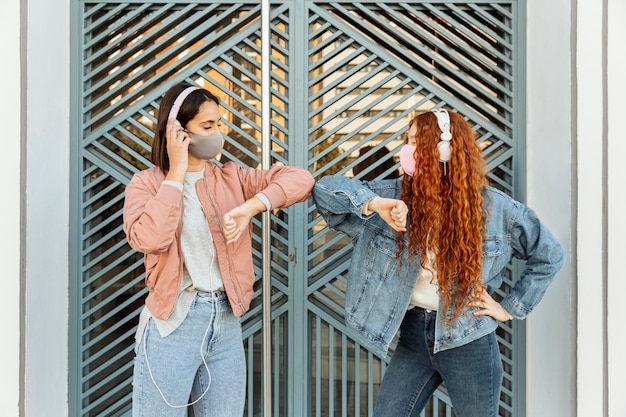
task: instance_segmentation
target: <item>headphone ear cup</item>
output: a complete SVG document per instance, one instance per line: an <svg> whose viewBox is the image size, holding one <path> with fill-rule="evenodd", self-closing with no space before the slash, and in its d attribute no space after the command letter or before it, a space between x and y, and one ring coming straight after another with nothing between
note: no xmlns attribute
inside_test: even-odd
<svg viewBox="0 0 626 417"><path fill-rule="evenodd" d="M444 109L436 109L431 111L436 115L438 126L442 133L440 135L440 141L437 145L439 150L440 156L440 162L449 162L451 153L450 142L452 138L452 135L450 131L450 122L449 113Z"/></svg>
<svg viewBox="0 0 626 417"><path fill-rule="evenodd" d="M450 142L443 140L445 141L440 141L437 146L438 146L440 157L440 162L447 162L450 160L451 152L450 146Z"/></svg>

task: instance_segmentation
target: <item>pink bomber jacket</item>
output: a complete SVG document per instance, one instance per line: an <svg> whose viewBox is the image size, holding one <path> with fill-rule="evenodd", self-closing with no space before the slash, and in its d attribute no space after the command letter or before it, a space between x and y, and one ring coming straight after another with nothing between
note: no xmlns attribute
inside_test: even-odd
<svg viewBox="0 0 626 417"><path fill-rule="evenodd" d="M204 211L215 244L220 270L226 291L235 316L242 316L249 308L253 293L254 273L252 261L252 228L248 226L248 231L237 242L227 245L221 228L223 214L261 192L269 199L273 208L287 207L295 203L305 201L309 196L314 183L312 175L304 168L288 166L276 166L268 170L245 168L231 162L220 166L212 161L205 164L204 180L196 182L196 190ZM145 302L153 317L166 320L174 309L182 276L183 259L180 246L183 212L183 193L174 187L162 184L166 174L159 168L154 167L135 174L126 188L123 214L124 230L131 248L143 253L146 272L145 282L150 290Z"/></svg>

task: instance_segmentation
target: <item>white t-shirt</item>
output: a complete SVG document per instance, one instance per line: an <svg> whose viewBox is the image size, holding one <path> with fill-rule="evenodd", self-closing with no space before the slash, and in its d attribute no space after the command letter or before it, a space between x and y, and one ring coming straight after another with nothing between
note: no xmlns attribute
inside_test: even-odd
<svg viewBox="0 0 626 417"><path fill-rule="evenodd" d="M418 278L411 297L410 306L417 306L429 310L437 310L439 305L439 300L436 271L434 273L427 268L432 268L432 263L434 256L429 252L427 256L428 260L426 267L422 267L418 275Z"/></svg>
<svg viewBox="0 0 626 417"><path fill-rule="evenodd" d="M195 297L198 292L209 292L224 289L214 243L209 229L207 220L197 195L195 185L197 181L202 180L204 174L204 170L185 174L184 185L173 181L163 181L164 185L182 189L184 198L183 222L181 234L181 250L183 257L183 274L175 307L170 316L164 320L154 319L161 337L165 337L175 330L184 320ZM141 313L138 327L135 338L140 341L151 314L147 307L144 307Z"/></svg>

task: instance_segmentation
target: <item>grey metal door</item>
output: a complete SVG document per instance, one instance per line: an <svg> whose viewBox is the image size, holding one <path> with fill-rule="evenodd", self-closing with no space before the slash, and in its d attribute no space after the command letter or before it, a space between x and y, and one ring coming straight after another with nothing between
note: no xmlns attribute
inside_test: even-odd
<svg viewBox="0 0 626 417"><path fill-rule="evenodd" d="M291 0L271 2L269 23L261 20L262 6L259 1L73 2L73 115L71 247L70 411L73 416L125 415L129 413L135 325L145 296L142 256L128 248L122 230L123 189L133 173L150 165L151 131L161 95L174 82L186 79L209 89L222 98L227 142L221 158L254 167L262 165L262 153L268 146L271 163L306 166L316 178L334 173L372 179L398 174L397 152L410 115L444 104L464 114L476 129L493 184L519 199L523 170L524 99L523 92L524 56L524 1L407 1L401 3ZM350 249L349 241L326 228L311 201L270 214L270 254L263 255L261 218L254 220L255 245L253 253L257 275L256 294L251 310L242 320L248 367L247 416L262 415L262 270L269 268L271 283L271 402L272 416L370 416L387 361L365 350L345 334L342 309ZM523 416L523 326L503 324L498 331L505 369L500 416ZM443 387L434 397L425 416L454 415ZM270 61L270 97L262 95L262 55L269 47ZM263 119L271 118L269 143L262 134ZM261 43L263 26L269 25L271 43Z"/></svg>

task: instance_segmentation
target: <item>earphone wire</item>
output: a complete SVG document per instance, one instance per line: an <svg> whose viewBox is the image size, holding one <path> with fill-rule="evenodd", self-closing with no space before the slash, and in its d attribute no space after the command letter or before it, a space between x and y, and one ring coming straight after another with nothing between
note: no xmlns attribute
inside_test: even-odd
<svg viewBox="0 0 626 417"><path fill-rule="evenodd" d="M152 382L166 404L171 408L185 408L193 405L200 401L206 394L210 388L212 380L211 374L205 356L202 351L210 328L213 323L214 317L215 317L216 301L215 291L211 291L211 298L212 304L211 315L200 346L199 352L208 375L208 384L206 388L197 399L187 404L181 405L174 405L169 402L154 378L147 352L147 335L148 329L144 330L143 345L144 357L145 357L148 370ZM216 332L214 331L207 345L207 353ZM215 252L214 252L209 266L213 265L215 258ZM210 286L212 289L213 276L214 275L210 274Z"/></svg>

